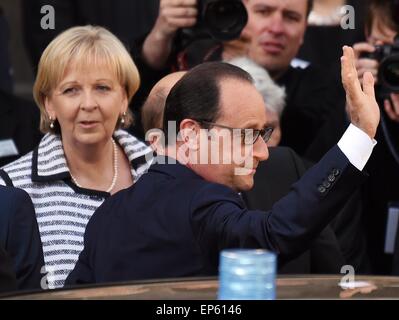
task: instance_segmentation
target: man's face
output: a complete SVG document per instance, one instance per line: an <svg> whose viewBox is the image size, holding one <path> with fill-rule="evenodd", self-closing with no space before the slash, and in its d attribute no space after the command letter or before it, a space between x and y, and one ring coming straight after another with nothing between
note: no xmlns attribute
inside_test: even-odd
<svg viewBox="0 0 399 320"><path fill-rule="evenodd" d="M384 22L381 18L380 16L376 15L373 20L370 33L367 37L368 42L373 45L393 44L396 33L395 30L390 29Z"/></svg>
<svg viewBox="0 0 399 320"><path fill-rule="evenodd" d="M247 29L251 36L251 42L249 48L249 57L273 74L277 74L288 68L292 60L296 55L302 43L307 24L307 0L244 0L248 13L248 20Z"/></svg>
<svg viewBox="0 0 399 320"><path fill-rule="evenodd" d="M239 131L234 131L216 126L211 126L210 130L213 130L217 135L219 139L214 139L206 137L205 135L201 136L203 142L208 141L207 145L202 144L202 148L208 148L208 164L198 166L198 173L207 180L225 185L237 191L242 191L251 189L253 185L253 178L259 162L268 159L268 151L267 146L261 136L253 144L247 145L242 141ZM215 121L217 124L233 128L262 129L266 126L266 113L263 98L252 84L238 80L232 79L223 79L220 83L221 91L220 102L221 114ZM231 158L232 162L224 161ZM215 154L220 156L212 158Z"/></svg>

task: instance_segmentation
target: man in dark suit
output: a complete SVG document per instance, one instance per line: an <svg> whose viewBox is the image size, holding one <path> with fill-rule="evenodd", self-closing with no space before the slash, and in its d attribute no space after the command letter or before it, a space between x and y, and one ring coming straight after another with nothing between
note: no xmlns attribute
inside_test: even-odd
<svg viewBox="0 0 399 320"><path fill-rule="evenodd" d="M5 250L0 246L0 293L15 291L17 289L16 278L11 259Z"/></svg>
<svg viewBox="0 0 399 320"><path fill-rule="evenodd" d="M40 289L41 275L41 269L44 265L42 246L35 214L32 202L28 195L22 190L14 188L0 186L0 247L4 248L12 260L14 270L16 275L17 285L18 289Z"/></svg>
<svg viewBox="0 0 399 320"><path fill-rule="evenodd" d="M236 192L252 189L254 175L259 162L267 159L268 153L266 142L270 137L271 130L265 127L267 120L263 98L253 85L250 77L245 71L232 65L220 63L201 64L190 71L173 87L166 101L163 126L168 133L164 154L134 186L120 192L104 202L89 222L85 235L85 246L76 266L67 279L66 285L86 283L153 278L204 275L213 275L217 273L219 252L226 248L266 248L277 253L282 264L306 250L311 242L328 224L349 196L365 178L361 171L371 154L374 144L372 139L379 121L379 110L374 98L372 76L368 73L364 82L364 93L354 73L352 48L346 48L343 60L343 80L348 92L348 107L353 123L344 134L339 143L328 152L323 159L306 173L287 196L277 202L269 212L247 209L242 199Z"/></svg>
<svg viewBox="0 0 399 320"><path fill-rule="evenodd" d="M242 193L243 199L250 210L262 210L267 211L271 209L273 204L279 200L288 193L292 184L299 180L306 170L306 166L300 157L292 150L286 147L269 148L269 157L267 161L260 162L254 177L254 187L250 190ZM339 273L346 260L338 245L338 241L331 228L327 227L315 240L310 249L297 258L278 268L278 273L293 273L297 274L318 273L326 274L329 273ZM154 86L142 108L142 116L144 132L149 132L146 138L150 144L156 145L157 137L156 131L148 131L156 129L162 130L162 123L165 104L166 99L170 91L176 82L181 79L185 72L175 72L164 77ZM353 263L353 259L348 259L347 262L355 267L356 272L362 271L357 263ZM263 90L274 90L267 86ZM349 215L353 216L353 211L351 210Z"/></svg>

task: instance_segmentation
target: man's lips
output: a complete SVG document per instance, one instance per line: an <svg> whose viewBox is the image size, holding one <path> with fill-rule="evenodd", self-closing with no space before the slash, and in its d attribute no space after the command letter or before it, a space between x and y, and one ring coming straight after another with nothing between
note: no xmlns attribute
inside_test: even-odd
<svg viewBox="0 0 399 320"><path fill-rule="evenodd" d="M268 41L260 43L262 48L264 48L262 49L268 53L275 54L279 53L284 50L284 45L280 44L282 43L275 42Z"/></svg>

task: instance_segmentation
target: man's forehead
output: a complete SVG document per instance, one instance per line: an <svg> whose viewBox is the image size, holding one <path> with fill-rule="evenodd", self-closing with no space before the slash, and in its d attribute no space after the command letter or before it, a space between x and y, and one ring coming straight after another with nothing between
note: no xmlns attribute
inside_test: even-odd
<svg viewBox="0 0 399 320"><path fill-rule="evenodd" d="M262 5L274 7L296 11L302 12L307 10L307 5L308 1L306 0L246 0L246 3L252 6L260 6Z"/></svg>
<svg viewBox="0 0 399 320"><path fill-rule="evenodd" d="M229 125L233 125L247 127L263 127L266 122L266 110L263 98L252 83L241 80L229 79L225 79L220 82L220 99L219 103L221 107L220 118L229 121Z"/></svg>

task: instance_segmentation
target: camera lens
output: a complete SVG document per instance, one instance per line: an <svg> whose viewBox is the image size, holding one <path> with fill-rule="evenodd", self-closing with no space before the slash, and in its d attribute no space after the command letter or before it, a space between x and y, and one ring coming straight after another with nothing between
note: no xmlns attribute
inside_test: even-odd
<svg viewBox="0 0 399 320"><path fill-rule="evenodd" d="M241 1L221 0L219 1L211 2L207 4L204 14L204 21L213 37L225 41L234 39L238 37L245 26L247 22L247 13L245 8Z"/></svg>
<svg viewBox="0 0 399 320"><path fill-rule="evenodd" d="M385 86L390 90L397 93L399 92L399 54L394 55L390 56L383 61L381 63L380 69L380 73L381 79Z"/></svg>

